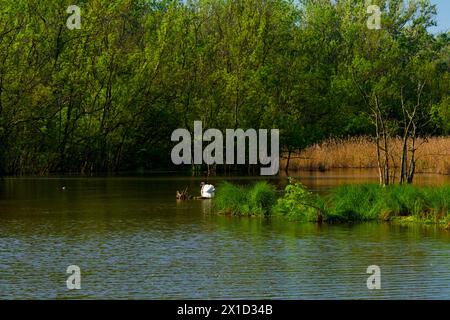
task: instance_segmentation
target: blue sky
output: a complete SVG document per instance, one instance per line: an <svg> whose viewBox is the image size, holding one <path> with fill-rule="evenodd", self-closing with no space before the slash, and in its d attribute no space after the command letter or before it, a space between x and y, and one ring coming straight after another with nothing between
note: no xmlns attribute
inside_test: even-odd
<svg viewBox="0 0 450 320"><path fill-rule="evenodd" d="M437 9L438 13L437 18L437 27L430 28L433 33L434 32L446 31L450 31L450 0L431 0L432 3L437 5Z"/></svg>

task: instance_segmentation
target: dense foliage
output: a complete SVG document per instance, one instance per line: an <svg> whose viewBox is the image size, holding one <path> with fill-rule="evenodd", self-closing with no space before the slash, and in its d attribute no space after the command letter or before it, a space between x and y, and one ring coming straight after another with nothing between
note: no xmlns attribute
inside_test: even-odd
<svg viewBox="0 0 450 320"><path fill-rule="evenodd" d="M365 2L360 0L321 1L259 0L203 0L189 1L161 0L80 0L76 1L0 0L0 173L46 173L58 171L84 173L158 168L170 166L171 132L180 127L192 129L194 120L202 120L205 128L280 128L282 149L292 152L327 137L375 133L372 115L374 96L387 127L395 134L400 134L404 126L402 112L415 106L420 95L420 108L414 116L421 124L417 129L419 134L446 134L450 129L449 65L450 51L448 34L432 35L426 29L433 24L434 8L425 0L415 1L410 7L400 8L400 0L378 1L383 13L381 30L368 30ZM66 8L73 3L81 7L81 29L68 30Z"/></svg>

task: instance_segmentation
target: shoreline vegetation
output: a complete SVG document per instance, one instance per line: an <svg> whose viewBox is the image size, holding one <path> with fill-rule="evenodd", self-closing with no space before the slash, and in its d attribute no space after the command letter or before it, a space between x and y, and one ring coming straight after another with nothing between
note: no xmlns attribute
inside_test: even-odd
<svg viewBox="0 0 450 320"><path fill-rule="evenodd" d="M335 187L327 195L318 195L311 192L301 183L291 178L284 191L280 197L275 187L266 182L260 182L246 187L225 182L221 184L217 190L213 205L216 213L238 216L280 217L299 222L330 223L343 223L372 221L434 224L450 229L450 186L428 187L421 187L410 185L396 185L382 186L375 184L347 185Z"/></svg>
<svg viewBox="0 0 450 320"><path fill-rule="evenodd" d="M361 136L357 137L351 137L344 139L334 138L328 139L310 146L298 152L292 153L289 159L286 153L280 161L280 170L285 171L289 160L289 172L290 171L326 171L334 169L364 169L377 168L377 164L376 143L374 138L367 136ZM417 143L419 147L416 152L415 173L429 173L446 175L450 175L450 137L441 137L418 138ZM392 167L399 171L402 153L402 141L400 137L389 139L389 146L390 144Z"/></svg>

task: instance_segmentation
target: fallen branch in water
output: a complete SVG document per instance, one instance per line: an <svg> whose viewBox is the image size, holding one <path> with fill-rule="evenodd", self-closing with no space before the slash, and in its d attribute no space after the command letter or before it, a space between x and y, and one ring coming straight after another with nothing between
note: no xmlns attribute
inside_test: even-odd
<svg viewBox="0 0 450 320"><path fill-rule="evenodd" d="M192 198L193 197L189 195L187 191L188 189L188 187L186 187L185 190L181 191L181 192L177 190L176 193L176 199L179 200L188 200Z"/></svg>

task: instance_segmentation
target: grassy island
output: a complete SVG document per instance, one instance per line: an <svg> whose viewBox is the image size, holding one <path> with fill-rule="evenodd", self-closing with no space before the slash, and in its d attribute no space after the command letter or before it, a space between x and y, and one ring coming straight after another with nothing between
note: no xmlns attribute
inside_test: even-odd
<svg viewBox="0 0 450 320"><path fill-rule="evenodd" d="M241 216L281 216L293 220L305 222L322 222L333 223L382 220L383 221L416 222L438 224L448 228L450 224L450 186L421 187L412 185L400 185L380 186L375 184L347 185L336 187L323 196L312 193L300 182L290 180L284 191L283 195L279 196L275 187L266 182L259 182L250 186L240 186L225 182L218 188L214 204L216 211L220 213Z"/></svg>

